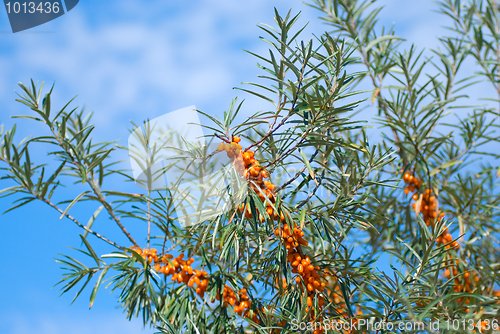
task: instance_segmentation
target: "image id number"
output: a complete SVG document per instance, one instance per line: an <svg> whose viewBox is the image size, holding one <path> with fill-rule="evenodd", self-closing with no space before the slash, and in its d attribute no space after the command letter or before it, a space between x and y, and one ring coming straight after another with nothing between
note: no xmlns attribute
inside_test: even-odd
<svg viewBox="0 0 500 334"><path fill-rule="evenodd" d="M38 5L34 2L6 2L6 6L8 14L13 13L17 14L18 13L22 13L26 14L27 13L31 14L38 13L56 13L56 14L60 11L59 2L50 3L52 2L44 2L46 3L40 2Z"/></svg>

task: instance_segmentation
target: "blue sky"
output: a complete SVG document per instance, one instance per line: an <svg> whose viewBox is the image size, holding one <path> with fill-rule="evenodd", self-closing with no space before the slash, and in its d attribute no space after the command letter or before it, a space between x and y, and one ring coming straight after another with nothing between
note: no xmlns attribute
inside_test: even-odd
<svg viewBox="0 0 500 334"><path fill-rule="evenodd" d="M298 1L269 0L239 1L182 1L84 0L68 14L39 27L16 34L11 34L6 13L0 9L0 122L10 128L14 122L9 116L30 112L15 100L18 81L26 83L31 79L56 84L53 105L60 106L75 95L79 95L75 104L86 105L95 112L95 136L101 140L122 139L122 145L128 136L129 120L138 123L147 118L154 118L174 110L192 105L210 114L219 114L228 107L231 98L242 93L231 89L245 81L253 81L259 73L255 59L241 49L262 53L268 47L257 38L263 33L255 26L258 22L273 23L273 6L284 13L291 7L294 13L302 10L301 24L312 21L304 34L308 39L310 33L322 34L327 28L316 19L317 12ZM42 334L70 333L74 334L153 333L152 329L143 329L140 320L127 321L121 310L116 308L116 296L102 290L92 310L88 310L88 290L70 307L73 294L60 297L57 288L51 288L61 277L62 272L53 258L59 253L67 253L67 246L79 246L78 229L41 204L32 204L24 209L0 216L0 252L5 256L0 274L0 333L13 334L35 333ZM382 23L396 25L396 34L422 47L436 47L438 42L435 36L444 32L442 17L432 11L437 6L429 0L408 1L382 0L387 8L381 13ZM32 123L18 120L20 138L42 130ZM247 100L245 112L250 113L265 107L262 103L249 96L244 96ZM10 199L1 199L0 206L2 212L9 207ZM88 212L81 209L75 214L88 218ZM35 157L44 158L44 152L37 152Z"/></svg>

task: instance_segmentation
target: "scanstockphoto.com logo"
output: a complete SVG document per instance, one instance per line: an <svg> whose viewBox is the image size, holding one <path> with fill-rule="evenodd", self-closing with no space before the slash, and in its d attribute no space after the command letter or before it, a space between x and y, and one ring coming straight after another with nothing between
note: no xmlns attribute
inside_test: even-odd
<svg viewBox="0 0 500 334"><path fill-rule="evenodd" d="M21 31L35 27L55 19L63 15L72 9L78 4L79 0L46 0L18 1L4 0L5 7L13 33Z"/></svg>
<svg viewBox="0 0 500 334"><path fill-rule="evenodd" d="M128 139L128 148L133 177L136 182L137 186L149 192L159 192L170 198L176 213L176 220L184 226L193 226L208 220L216 218L242 203L247 193L247 184L236 168L234 163L223 153L218 151L218 142L213 142L213 136L206 135L195 106L190 106L163 115L154 119L146 121L142 126L137 126L132 132Z"/></svg>

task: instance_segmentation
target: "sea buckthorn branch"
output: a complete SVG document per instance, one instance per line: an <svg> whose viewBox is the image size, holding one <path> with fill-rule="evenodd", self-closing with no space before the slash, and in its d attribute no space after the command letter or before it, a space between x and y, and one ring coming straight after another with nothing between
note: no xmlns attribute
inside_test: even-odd
<svg viewBox="0 0 500 334"><path fill-rule="evenodd" d="M67 212L65 212L62 210L56 205L49 200L38 195L36 195L37 198L50 206L82 228L88 233L89 233L93 235L107 243L121 250L125 250L125 247L121 246L114 242L108 239L102 235L92 230L86 226L80 223L77 219L72 216Z"/></svg>
<svg viewBox="0 0 500 334"><path fill-rule="evenodd" d="M499 12L497 1L490 1L486 2L486 8L481 8L474 3L474 6L467 4L462 8L455 8L456 5L448 1L442 1L441 6L444 12L454 19L455 31L460 33L470 46L474 49L468 53L474 57L483 70L482 75L488 78L497 92L498 97L500 101L500 84L497 79L500 75L500 67L496 65L496 78L495 77L494 66L500 62L500 44L499 39L494 37L499 35L500 23L498 18ZM487 27L495 41L487 41L482 31L483 25ZM469 13L471 10L480 20L480 26L475 26ZM493 57L486 58L489 53L485 51L493 51ZM471 26L475 32L473 37L471 37ZM465 16L460 14L465 12ZM490 64L494 68L489 68ZM484 47L485 50L480 50Z"/></svg>
<svg viewBox="0 0 500 334"><path fill-rule="evenodd" d="M303 133L297 141L297 143L293 146L281 154L271 162L266 165L265 167L266 169L270 167L275 165L277 162L282 161L285 157L289 156L292 152L296 151L304 141L309 134L312 130L312 128L310 128L303 132Z"/></svg>
<svg viewBox="0 0 500 334"><path fill-rule="evenodd" d="M249 150L254 147L258 148L264 143L266 139L274 133L287 122L288 119L293 115L296 108L298 98L301 91L302 86L304 78L304 73L309 60L305 57L303 60L299 78L298 79L297 89L291 102L292 104L289 110L288 109L288 114L284 116L279 124L275 127L276 122L279 115L286 102L286 100L283 101L283 106L278 107L278 109L273 121L269 126L268 132L259 140L248 147L247 150ZM284 51L282 55L284 58ZM288 50L290 48L287 46Z"/></svg>
<svg viewBox="0 0 500 334"><path fill-rule="evenodd" d="M80 170L84 169L88 171L85 178L87 183L90 187L96 196L98 200L106 209L106 210L111 217L129 240L131 242L137 247L137 243L132 236L123 225L120 220L115 214L113 209L106 200L101 191L100 187L96 184L94 180L94 176L91 172L92 170L89 165L86 159L83 165L72 152L76 152L73 147L73 145L64 138L61 137L55 130L54 126L51 124L47 124L54 137L59 143L65 152L71 163L76 166ZM113 149L112 149L105 155L107 156Z"/></svg>
<svg viewBox="0 0 500 334"><path fill-rule="evenodd" d="M10 178L16 181L22 187L23 191L31 195L35 198L45 203L57 211L63 216L67 218L86 231L114 247L125 251L125 248L112 241L79 222L76 218L69 214L67 210L63 210L45 196L50 185L50 181L43 185L45 191L38 186L38 192L23 179L15 176L22 175L21 167L16 163L6 154L2 155L0 155L0 160L8 165L11 169L12 175ZM64 161L54 175L54 179L65 165ZM20 192L20 188L15 187L11 189L11 191ZM38 184L42 187L42 182ZM26 146L26 152L28 149Z"/></svg>
<svg viewBox="0 0 500 334"><path fill-rule="evenodd" d="M157 273L162 274L166 278L172 275L171 281L175 283L183 283L189 288L195 289L197 295L202 299L204 298L210 282L210 276L206 271L202 270L193 269L191 265L195 262L194 258L184 259L184 253L180 253L175 259L172 255L165 253L158 254L156 248L144 249L135 246L130 248L130 252L133 252L142 257ZM237 295L234 291L228 284L225 284L222 292L218 289L214 299L210 302L220 301L222 307L226 308L230 305L238 315L251 319L256 324L261 323L255 310L251 313L252 303L246 289L240 289Z"/></svg>
<svg viewBox="0 0 500 334"><path fill-rule="evenodd" d="M172 255L165 253L160 255L155 248L147 249L149 248L143 249L135 246L129 249L142 257L146 262L152 266L157 273L164 274L165 277L172 275L171 280L172 282L183 283L192 289L196 284L196 293L203 299L208 286L209 280L208 272L201 270L193 269L191 265L195 262L194 258L189 258L188 260L184 260L184 254L180 253L175 259Z"/></svg>
<svg viewBox="0 0 500 334"><path fill-rule="evenodd" d="M300 209L303 206L308 203L311 198L315 195L317 191L320 187L322 185L322 181L325 175L326 171L326 169L323 169L321 176L317 182L314 188L309 194L306 199L305 199L300 203L296 206L296 209Z"/></svg>
<svg viewBox="0 0 500 334"><path fill-rule="evenodd" d="M307 241L302 238L304 234L298 227L292 228L295 232L290 235L290 228L287 222L293 224L293 222L289 216L285 214L285 220L281 219L283 225L278 227L275 231L275 235L281 236L287 250L288 251L287 260L292 266L292 273L302 273L295 278L296 283L304 283L299 285L299 288L303 286L306 293L306 310L314 318L314 313L311 307L315 295L313 291L324 289L324 282L321 282L321 277L315 272L320 268L317 266L312 268L312 273L308 272L311 266L309 257L303 253L301 245L307 245ZM322 313L322 308L325 303L323 297L319 296L318 302L320 306L317 313ZM251 219L251 213L247 205L246 216ZM222 142L220 149L221 151L228 147L228 144L223 144ZM269 217L273 212L273 208L268 211ZM286 288L286 281L283 281L282 285ZM242 204L240 210L244 207ZM274 215L275 220L278 218ZM238 150L238 147L233 148ZM369 171L365 173L364 178L365 176ZM364 181L360 180L361 184ZM322 333L320 330L318 333Z"/></svg>
<svg viewBox="0 0 500 334"><path fill-rule="evenodd" d="M50 111L50 100L53 87L50 92L45 95L44 99L48 104L44 102L43 110L40 110L39 101L39 97L36 92L34 83L32 82L33 89L32 90L20 83L20 86L26 94L18 101L29 106L43 118L43 123L47 125L55 141L50 141L63 149L64 154L59 154L62 159L66 160L75 166L77 171L82 174L82 178L90 187L96 196L96 198L106 209L108 213L133 245L138 245L131 235L125 228L118 217L115 214L113 209L104 197L100 188L95 182L94 177L95 160L99 158L101 162L115 149L114 148L103 150L106 145L94 152L90 152L91 144L87 144L88 147L84 147L84 143L87 139L93 127L84 126L81 117L81 113L75 115L75 119L70 119L70 114L63 113L68 104L62 109L52 121L49 119ZM73 145L67 138L61 135L66 133L74 135L73 140L77 140L77 146ZM32 142L45 142L48 140L44 137L31 139ZM67 125L68 121L73 121L74 129ZM92 160L88 156L95 156Z"/></svg>
<svg viewBox="0 0 500 334"><path fill-rule="evenodd" d="M315 314L321 314L325 301L320 293L324 291L326 284L319 273L320 267L312 264L309 256L305 255L301 247L303 245L308 245L307 241L303 239L305 233L297 226L290 228L287 222L293 224L290 214L282 210L278 210L275 206L276 202L275 188L274 184L264 180L270 176L266 170L261 168L256 160L253 151L247 149L242 154L242 147L239 145L240 137L233 137L230 144L227 140L220 144L218 150L226 152L229 158L233 160L236 169L240 174L248 179L250 186L259 197L262 202L267 205L266 212L271 219L283 223L275 229L274 234L280 236L287 251L287 261L292 267L291 274L297 274L294 280L306 295L306 313L310 314L312 320L321 320L315 318ZM249 204L241 203L238 208L246 218L253 219L253 214ZM315 313L312 307L314 298L318 298L318 308ZM286 280L282 277L282 285L286 288ZM265 217L259 214L259 220L262 222ZM316 333L324 333L323 328Z"/></svg>
<svg viewBox="0 0 500 334"><path fill-rule="evenodd" d="M366 38L360 37L357 25L358 21L354 16L353 12L356 8L352 8L348 1L342 1L343 11L348 15L345 19L337 16L337 13L330 10L333 7L327 7L324 0L314 0L317 6L310 5L313 7L321 11L327 15L332 22L333 25L338 27L348 35L355 40L360 38L363 42L358 45L358 50L362 57L362 61L368 70L368 74L377 93L375 97L379 103L379 107L383 112L387 120L391 121L391 116L384 98L383 98L381 90L383 87L382 81L383 82L385 71L381 71L378 77L379 81L377 83L377 78L373 70L366 47L371 40L370 38ZM402 142L397 131L394 127L390 126L391 131L394 137L394 142L398 149L398 153L402 160L404 166L408 165L408 160L404 151ZM390 53L390 46L385 49ZM371 31L371 29L367 29L365 31ZM392 57L386 57L389 59Z"/></svg>
<svg viewBox="0 0 500 334"><path fill-rule="evenodd" d="M407 185L405 189L405 194L414 193L411 198L415 201L413 207L417 214L422 212L425 224L434 228L434 221L440 222L445 215L439 211L437 198L433 194L432 189L428 189L419 196L417 192L422 183L416 176L406 172L402 178ZM450 254L446 254L448 259L445 263L445 270L443 274L445 278L454 282L453 288L455 293L465 292L470 293L476 292L477 288L476 285L480 280L479 276L472 271L459 272L459 266L460 260L454 257ZM458 242L454 240L446 226L437 238L435 243L444 245L445 249L454 249L458 250L460 246ZM458 303L470 304L470 298L461 297L457 299ZM500 291L493 291L493 295L500 296ZM464 308L465 312L469 313L469 308ZM418 303L419 306L425 306L424 304Z"/></svg>
<svg viewBox="0 0 500 334"><path fill-rule="evenodd" d="M293 182L306 170L307 167L304 163L304 165L294 176L284 183L275 189L275 193L277 193L289 185ZM317 148L309 160L309 164L311 164L312 163L319 152L319 149Z"/></svg>

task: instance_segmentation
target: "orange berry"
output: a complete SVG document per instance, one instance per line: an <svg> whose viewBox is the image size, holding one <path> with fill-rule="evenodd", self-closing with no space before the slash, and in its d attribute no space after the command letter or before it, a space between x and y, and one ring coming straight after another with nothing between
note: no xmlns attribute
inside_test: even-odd
<svg viewBox="0 0 500 334"><path fill-rule="evenodd" d="M241 138L236 136L233 137L233 142L238 143L241 141Z"/></svg>

